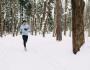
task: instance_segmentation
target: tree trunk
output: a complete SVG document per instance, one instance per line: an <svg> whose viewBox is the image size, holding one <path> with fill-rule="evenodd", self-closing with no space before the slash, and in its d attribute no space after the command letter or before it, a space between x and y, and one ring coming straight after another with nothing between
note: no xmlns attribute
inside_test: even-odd
<svg viewBox="0 0 90 70"><path fill-rule="evenodd" d="M80 49L80 48L83 44L85 42L84 37L84 27L83 14L85 2L82 0L72 0L72 36L73 40L72 38L73 42L73 53L76 54Z"/></svg>
<svg viewBox="0 0 90 70"><path fill-rule="evenodd" d="M56 0L56 40L60 40L58 41L62 40L62 32L61 19L61 0Z"/></svg>
<svg viewBox="0 0 90 70"><path fill-rule="evenodd" d="M45 34L48 30L47 26L48 22L48 18L50 11L50 0L48 0L45 2L44 9L45 7L44 12L45 15L44 16L43 26L44 24L43 29L43 37L45 37Z"/></svg>
<svg viewBox="0 0 90 70"><path fill-rule="evenodd" d="M56 7L54 7L54 26L53 33L53 37L57 36L56 35Z"/></svg>
<svg viewBox="0 0 90 70"><path fill-rule="evenodd" d="M15 35L15 25L16 27L15 22L15 13L16 15L15 10L15 0L11 0L12 5L11 3L11 8L12 14L11 12L12 20L11 22L12 26L12 31L14 37Z"/></svg>
<svg viewBox="0 0 90 70"><path fill-rule="evenodd" d="M3 32L3 25L4 17L3 6L3 2L4 1L0 0L0 35L2 38Z"/></svg>
<svg viewBox="0 0 90 70"><path fill-rule="evenodd" d="M42 33L44 38L45 36L46 29L45 31L46 27L46 18L45 20L46 15L46 11L47 5L47 1L44 2L44 8L43 17L42 28L43 33L42 31Z"/></svg>
<svg viewBox="0 0 90 70"><path fill-rule="evenodd" d="M87 25L88 33L88 37L90 37L90 0L88 0L87 4L88 2L87 6L88 4L87 8L86 15L87 19L86 17Z"/></svg>
<svg viewBox="0 0 90 70"><path fill-rule="evenodd" d="M36 22L37 24L37 19L35 17L35 27L34 25L35 29L35 35L37 35L37 26Z"/></svg>
<svg viewBox="0 0 90 70"><path fill-rule="evenodd" d="M1 0L0 1L0 36L2 36L2 26L1 19L2 21L1 14Z"/></svg>
<svg viewBox="0 0 90 70"><path fill-rule="evenodd" d="M22 24L23 18L23 7L20 3L20 24Z"/></svg>
<svg viewBox="0 0 90 70"><path fill-rule="evenodd" d="M67 14L65 14L65 18L64 29L64 35L66 35L66 34L67 24L66 26L67 22ZM65 0L65 12L67 12L67 0Z"/></svg>

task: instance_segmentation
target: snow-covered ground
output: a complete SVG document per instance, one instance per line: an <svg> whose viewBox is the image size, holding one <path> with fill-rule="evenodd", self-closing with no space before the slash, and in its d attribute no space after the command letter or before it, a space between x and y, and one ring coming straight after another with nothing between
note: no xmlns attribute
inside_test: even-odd
<svg viewBox="0 0 90 70"><path fill-rule="evenodd" d="M82 47L80 51L80 52L77 53L77 55L74 55L72 52L72 40L71 38L67 36L65 38L63 35L63 40L60 42L56 41L56 40L51 34L47 34L45 38L44 39L41 35L35 36L29 35L29 38L27 44L27 52L24 51L24 48L22 42L22 37L20 35L15 37L13 37L10 35L8 35L2 38L0 38L0 70L90 70L90 38L86 36L85 35L86 40L85 44Z"/></svg>

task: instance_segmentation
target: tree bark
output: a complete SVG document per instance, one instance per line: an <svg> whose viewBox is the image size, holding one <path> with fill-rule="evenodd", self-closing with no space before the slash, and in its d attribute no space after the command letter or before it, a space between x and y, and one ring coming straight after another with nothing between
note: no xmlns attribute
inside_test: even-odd
<svg viewBox="0 0 90 70"><path fill-rule="evenodd" d="M85 2L82 0L71 0L72 4L72 36L73 40L72 38L73 42L73 53L76 54L80 49L80 48L84 43L85 42L84 37L84 27L83 14Z"/></svg>
<svg viewBox="0 0 90 70"><path fill-rule="evenodd" d="M56 0L56 40L60 41L61 39L62 41L62 33L61 20L61 0Z"/></svg>
<svg viewBox="0 0 90 70"><path fill-rule="evenodd" d="M3 9L4 11L3 6L3 2L4 1L0 0L0 35L2 38L3 32L3 24L4 18L4 14Z"/></svg>
<svg viewBox="0 0 90 70"><path fill-rule="evenodd" d="M86 20L87 22L86 21L87 25L86 24L87 28L85 29L88 29L88 37L90 37L90 0L88 0L88 2L86 3L88 3L86 7L87 7L86 16Z"/></svg>
<svg viewBox="0 0 90 70"><path fill-rule="evenodd" d="M42 21L42 31L43 37L45 37L45 33L48 31L47 28L48 30L47 26L48 20L49 10L50 4L50 0L46 0L44 3L44 9Z"/></svg>
<svg viewBox="0 0 90 70"><path fill-rule="evenodd" d="M1 35L2 31L2 26L1 19L2 21L1 16L1 0L0 1L0 36L3 36Z"/></svg>
<svg viewBox="0 0 90 70"><path fill-rule="evenodd" d="M65 18L64 29L64 34L66 37L66 33L67 25L67 14L65 14ZM67 0L65 0L65 12L67 12Z"/></svg>

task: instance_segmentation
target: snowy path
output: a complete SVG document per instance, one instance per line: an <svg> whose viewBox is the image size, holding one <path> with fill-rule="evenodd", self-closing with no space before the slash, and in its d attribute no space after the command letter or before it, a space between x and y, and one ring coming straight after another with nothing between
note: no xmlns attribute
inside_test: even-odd
<svg viewBox="0 0 90 70"><path fill-rule="evenodd" d="M75 56L72 52L72 46L71 42L72 42L71 38L67 37L68 38L63 37L63 41L61 42L56 41L55 38L51 37L51 35L47 35L44 39L42 36L33 36L29 35L29 37L27 45L27 52L25 52L23 47L22 42L21 36L13 37L10 35L2 38L0 38L0 70L90 70L90 46L89 42L90 44L90 39L88 38L86 38L86 42L81 49L81 51L76 55Z"/></svg>

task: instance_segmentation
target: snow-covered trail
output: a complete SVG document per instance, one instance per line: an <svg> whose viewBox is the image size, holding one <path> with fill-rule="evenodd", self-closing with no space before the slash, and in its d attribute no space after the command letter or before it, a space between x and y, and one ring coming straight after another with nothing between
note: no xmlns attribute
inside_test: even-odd
<svg viewBox="0 0 90 70"><path fill-rule="evenodd" d="M63 37L63 40L60 42L56 41L55 38L52 37L50 33L48 36L47 34L45 38L44 39L41 35L35 36L29 35L29 38L27 44L27 52L24 51L24 48L22 42L22 37L20 35L15 37L13 37L10 35L6 36L2 38L0 38L0 70L90 70L90 44L89 46L90 39L86 37L86 42L81 49L81 51L76 55L75 56L72 52L72 41L70 37Z"/></svg>

